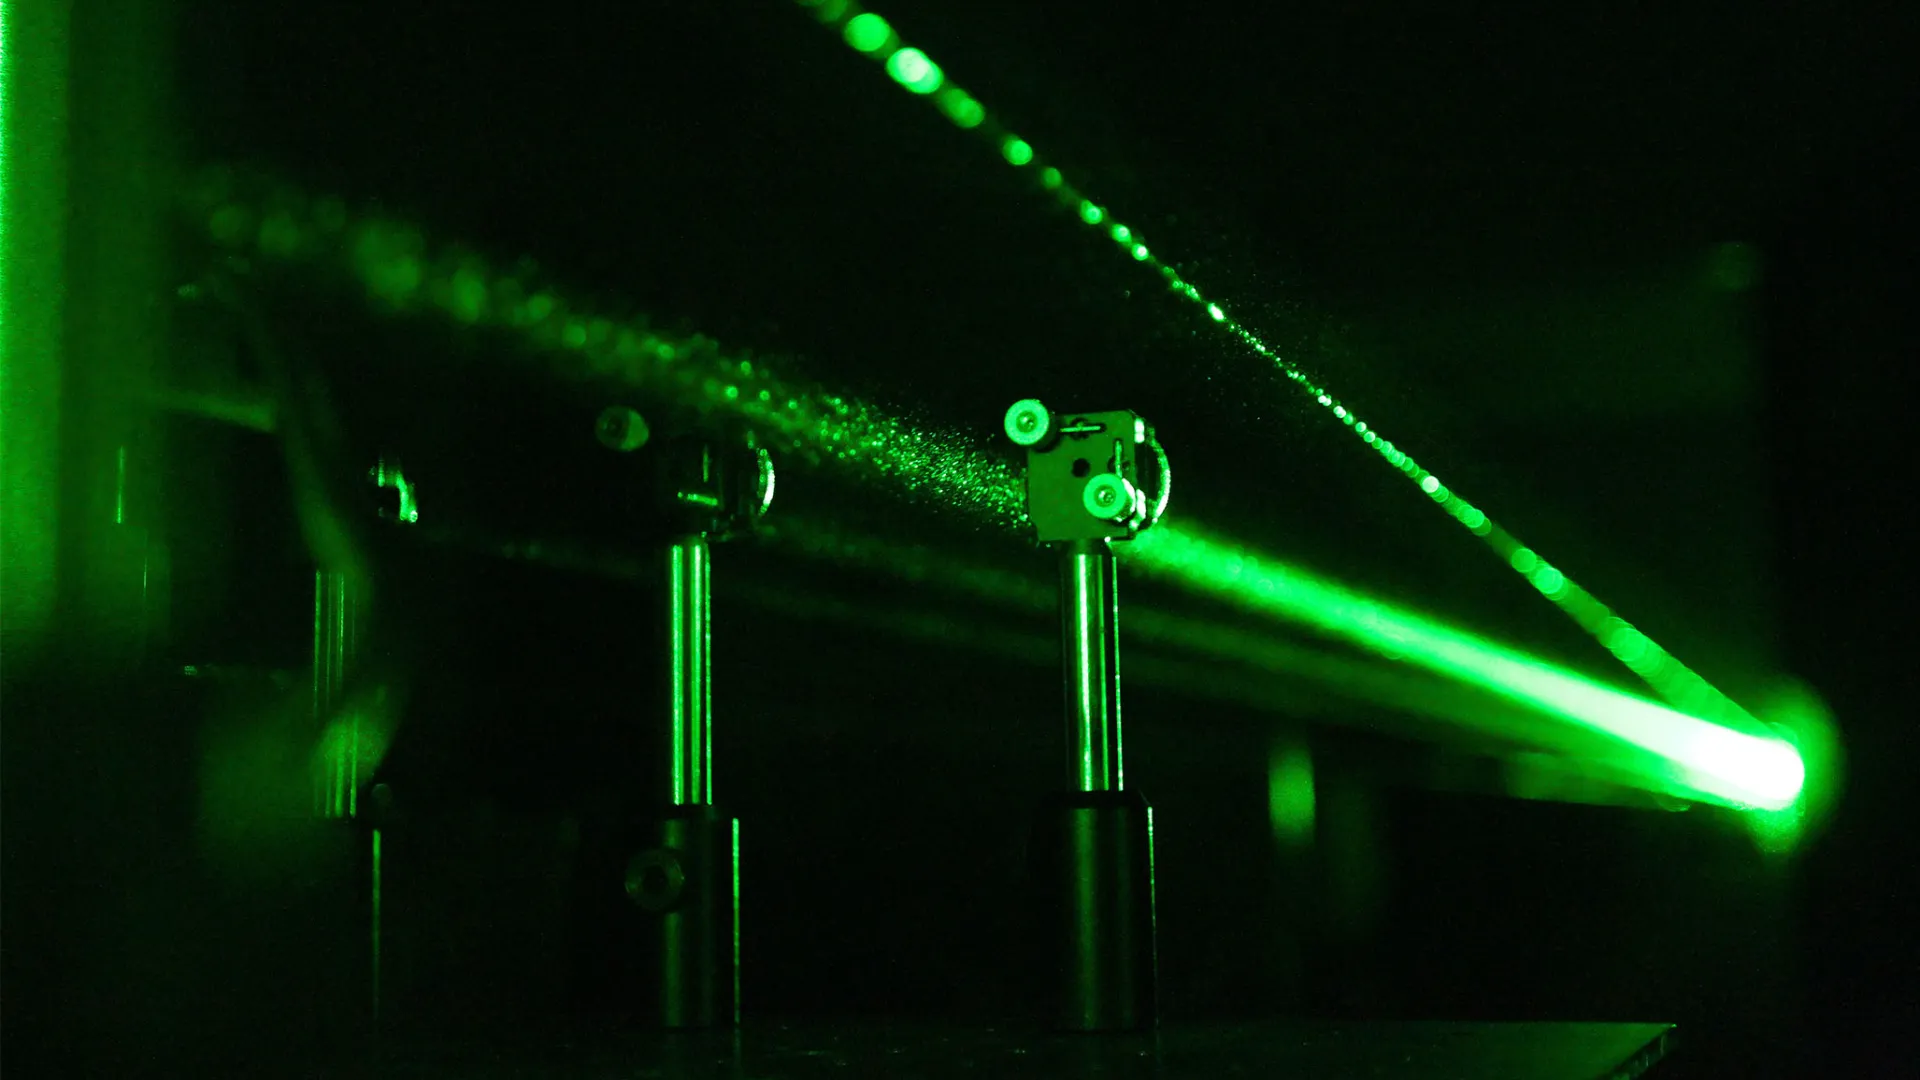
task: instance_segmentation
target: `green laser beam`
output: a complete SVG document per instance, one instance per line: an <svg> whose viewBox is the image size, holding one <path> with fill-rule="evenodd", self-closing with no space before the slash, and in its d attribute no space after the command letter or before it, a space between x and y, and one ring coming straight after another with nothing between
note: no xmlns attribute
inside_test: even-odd
<svg viewBox="0 0 1920 1080"><path fill-rule="evenodd" d="M1228 630L1217 623L1131 607L1122 623L1127 636L1161 645L1183 645L1211 655L1308 678L1355 697L1450 721L1471 731L1596 758L1610 781L1624 772L1646 787L1745 806L1778 809L1794 802L1806 775L1795 746L1769 734L1748 733L1679 713L1429 616L1424 616L1300 567L1199 532L1163 523L1123 549L1126 566L1216 595L1251 611L1285 620L1490 694L1530 711L1521 717L1479 702L1449 699L1378 668ZM915 546L902 546L814 521L786 520L771 527L770 535L808 557L884 573L1037 614L1054 610L1055 590L1036 577L961 561ZM1602 736L1601 741L1562 737L1581 733Z"/></svg>
<svg viewBox="0 0 1920 1080"><path fill-rule="evenodd" d="M985 523L1010 530L1024 519L1022 486L1012 468L960 433L920 430L874 406L774 378L765 363L728 356L710 338L658 334L642 320L599 315L524 269L500 273L467 248L429 242L419 228L382 218L356 218L336 199L313 199L284 184L260 190L226 169L207 172L186 201L217 243L230 252L347 275L380 310L437 314L462 326L504 332L551 361L552 374L658 391L697 408L747 423L776 445L818 463L840 465L924 500L947 499ZM1250 610L1302 624L1502 696L1659 759L1636 767L1660 783L1724 801L1766 807L1789 804L1805 776L1791 745L1656 706L1538 660L1268 559L1264 576L1239 581L1253 557L1235 545L1161 525L1134 544L1128 564L1200 591L1225 595ZM1676 724L1669 734L1655 730L1663 720ZM1276 592L1279 581L1296 587Z"/></svg>
<svg viewBox="0 0 1920 1080"><path fill-rule="evenodd" d="M771 448L815 464L848 469L881 480L918 505L955 510L987 525L1014 526L1026 521L1023 486L1005 457L982 451L973 435L912 421L810 384L776 377L764 360L726 349L703 335L674 334L653 328L646 320L597 310L523 261L502 267L468 247L432 239L416 226L379 215L355 214L338 198L312 196L292 185L219 167L204 170L185 192L185 207L222 250L255 259L339 276L358 284L375 307L386 312L438 315L460 327L509 335L561 378L655 392L704 418L745 423Z"/></svg>
<svg viewBox="0 0 1920 1080"><path fill-rule="evenodd" d="M1305 624L1339 638L1534 707L1614 740L1623 749L1642 753L1614 762L1676 787L1730 803L1772 810L1792 805L1805 783L1805 765L1792 743L1782 738L1743 731L1630 695L1516 650L1298 571L1279 562L1188 529L1163 526L1144 535L1130 547L1130 561L1150 575L1165 575L1241 606Z"/></svg>
<svg viewBox="0 0 1920 1080"><path fill-rule="evenodd" d="M948 77L940 94L965 105L959 112L949 100L936 103L949 119L993 145L1008 165L1035 173L1037 188L1126 255L1157 273L1171 292L1189 301L1214 324L1265 360L1408 479L1470 533L1481 538L1535 588L1670 703L1688 713L1746 727L1758 727L1757 720L1557 568L1539 559L1508 532L1357 415L1350 407L1185 278L1177 269L1154 255L1132 226L1125 224L1067 180L1057 167L1042 161L1031 142L998 122L978 101ZM828 26L845 25L845 39L859 51L885 63L895 49L925 59L925 52L908 46L886 20L854 3L837 0L796 0ZM1512 559L1524 550L1531 561L1524 570Z"/></svg>
<svg viewBox="0 0 1920 1080"><path fill-rule="evenodd" d="M1122 623L1126 640L1230 662L1310 682L1340 697L1412 716L1442 720L1455 730L1479 732L1503 741L1567 752L1589 749L1553 743L1551 716L1435 677L1379 661L1341 656L1276 638L1272 634L1235 628L1216 620L1176 614L1141 605L1129 605ZM764 524L757 536L764 542L809 560L859 572L876 573L1034 617L1052 619L1058 606L1057 585L1038 563L1030 573L1009 569L917 544L897 542L853 531L819 520L788 516ZM1290 566L1290 573L1311 576L1309 571Z"/></svg>

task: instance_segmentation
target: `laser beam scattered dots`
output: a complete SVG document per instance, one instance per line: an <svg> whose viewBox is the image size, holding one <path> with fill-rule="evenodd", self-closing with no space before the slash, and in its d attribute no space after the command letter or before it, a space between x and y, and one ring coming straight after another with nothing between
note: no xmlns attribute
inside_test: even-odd
<svg viewBox="0 0 1920 1080"><path fill-rule="evenodd" d="M1504 558L1523 548L1518 540L1367 423L1348 406L1180 274L1178 270L1155 256L1133 230L1069 182L1057 167L1042 161L1032 143L995 120L973 96L946 78L939 107L958 127L977 131L994 145L1009 164L1024 169L1033 165L1039 189L1161 277L1169 291L1190 301L1214 323L1262 358L1433 500L1442 510ZM1672 704L1692 714L1755 729L1763 727L1752 716L1558 570L1516 569L1524 578ZM908 49L887 20L847 0L796 0L826 26L843 26L843 36L855 49L888 63L891 51ZM946 97L966 103L959 111Z"/></svg>
<svg viewBox="0 0 1920 1080"><path fill-rule="evenodd" d="M290 185L215 167L206 171L186 194L187 211L204 223L208 235L226 252L343 276L359 285L373 304L391 313L424 312L443 316L458 326L510 334L562 379L645 389L706 417L743 423L769 447L814 463L858 469L923 504L957 510L984 524L1013 526L1025 521L1024 489L1005 458L980 450L973 434L931 428L814 386L778 379L768 368L701 335L678 335L654 329L644 320L595 310L540 274L529 262L502 267L459 245L432 241L414 225L376 216L352 214L339 199L312 197Z"/></svg>
<svg viewBox="0 0 1920 1080"><path fill-rule="evenodd" d="M230 253L343 278L357 285L378 310L435 314L459 326L507 334L553 375L578 382L644 389L705 415L745 423L771 447L823 465L846 467L927 504L960 510L983 524L1011 531L1025 520L1023 484L1002 458L981 452L968 435L924 429L865 403L775 377L764 363L726 352L705 336L659 333L642 319L615 317L584 305L525 263L503 268L458 245L434 242L415 226L380 217L355 215L339 200L309 196L293 187L216 168L205 172L184 200L217 245ZM1719 726L1717 736L1683 724L1681 743L1645 728L1669 712L1557 670L1514 650L1500 650L1438 623L1425 621L1231 544L1163 524L1133 546L1128 564L1391 656L1405 656L1426 667L1654 754L1672 766L1665 780L1685 790L1760 806L1785 805L1802 781L1781 753L1799 762L1791 746ZM1616 619L1603 626L1610 648L1629 666L1655 679L1676 665L1644 635ZM1497 531L1512 564L1549 597L1584 596L1561 574ZM1438 501L1449 497L1444 487L1422 474L1422 486ZM1613 618L1594 602L1595 618Z"/></svg>

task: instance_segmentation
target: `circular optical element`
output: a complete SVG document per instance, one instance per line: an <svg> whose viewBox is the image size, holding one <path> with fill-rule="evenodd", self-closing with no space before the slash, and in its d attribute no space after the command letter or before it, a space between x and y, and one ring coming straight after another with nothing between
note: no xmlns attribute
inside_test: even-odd
<svg viewBox="0 0 1920 1080"><path fill-rule="evenodd" d="M602 411L595 424L595 437L606 448L621 452L629 452L644 447L650 436L650 430L644 418L635 410L620 406L614 406Z"/></svg>
<svg viewBox="0 0 1920 1080"><path fill-rule="evenodd" d="M1118 522L1126 520L1134 515L1139 505L1134 488L1122 477L1109 473L1103 473L1090 479L1083 489L1083 505L1089 514L1100 520Z"/></svg>
<svg viewBox="0 0 1920 1080"><path fill-rule="evenodd" d="M1005 416L1004 426L1006 434L1014 444L1025 447L1035 446L1044 440L1051 431L1052 422L1050 414L1043 404L1036 399L1024 399L1011 406Z"/></svg>

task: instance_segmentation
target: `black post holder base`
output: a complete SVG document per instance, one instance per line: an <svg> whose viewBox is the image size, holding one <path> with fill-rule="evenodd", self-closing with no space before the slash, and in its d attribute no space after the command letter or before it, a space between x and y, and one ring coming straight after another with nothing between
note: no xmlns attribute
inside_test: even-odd
<svg viewBox="0 0 1920 1080"><path fill-rule="evenodd" d="M672 1028L724 1027L739 1023L738 820L711 805L678 806L636 824L630 835L624 883L629 909L634 1018L645 1026Z"/></svg>
<svg viewBox="0 0 1920 1080"><path fill-rule="evenodd" d="M1137 791L1060 792L1044 799L1036 817L1029 852L1037 918L1037 985L1042 1019L1051 1027L1063 1031L1124 1031L1150 1029L1157 1023L1155 921L1151 808Z"/></svg>

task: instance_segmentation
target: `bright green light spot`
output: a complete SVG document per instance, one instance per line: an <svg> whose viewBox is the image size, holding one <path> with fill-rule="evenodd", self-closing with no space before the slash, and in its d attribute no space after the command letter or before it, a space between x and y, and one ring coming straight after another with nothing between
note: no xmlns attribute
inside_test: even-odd
<svg viewBox="0 0 1920 1080"><path fill-rule="evenodd" d="M1510 564L1515 571L1524 574L1531 574L1539 564L1539 560L1536 554L1529 549L1524 547L1515 551L1510 558Z"/></svg>
<svg viewBox="0 0 1920 1080"><path fill-rule="evenodd" d="M1566 582L1563 573L1550 565L1541 563L1529 577L1537 589L1550 596L1559 593L1565 586Z"/></svg>
<svg viewBox="0 0 1920 1080"><path fill-rule="evenodd" d="M1049 166L1041 170L1041 184L1044 189L1051 190L1059 188L1063 182L1063 176L1057 168Z"/></svg>
<svg viewBox="0 0 1920 1080"><path fill-rule="evenodd" d="M1126 243L1130 241L1132 235L1130 229L1123 224L1115 224L1111 230L1111 235L1114 240L1119 243Z"/></svg>
<svg viewBox="0 0 1920 1080"><path fill-rule="evenodd" d="M1269 770L1269 808L1271 822L1277 839L1289 846L1304 846L1311 843L1315 835L1316 793L1313 763L1310 751L1302 742L1277 742L1270 753Z"/></svg>
<svg viewBox="0 0 1920 1080"><path fill-rule="evenodd" d="M1206 309L1211 318L1217 321L1223 321L1226 317L1224 311L1216 304L1209 303Z"/></svg>
<svg viewBox="0 0 1920 1080"><path fill-rule="evenodd" d="M984 109L976 100L956 87L949 86L940 92L937 100L940 106L956 126L967 130L978 126L984 121Z"/></svg>
<svg viewBox="0 0 1920 1080"><path fill-rule="evenodd" d="M1032 147L1023 140L1016 137L1008 137L1002 144L1002 156L1013 166L1023 166L1031 162L1033 155ZM1057 170L1049 169L1044 172L1051 175L1051 183L1047 186L1057 186L1060 178ZM1048 176L1043 173L1043 184L1048 183Z"/></svg>
<svg viewBox="0 0 1920 1080"><path fill-rule="evenodd" d="M863 53L873 53L886 46L893 36L892 29L885 19L871 12L859 15L848 21L843 31L846 42L852 47Z"/></svg>
<svg viewBox="0 0 1920 1080"><path fill-rule="evenodd" d="M1440 488L1440 483L1435 476L1429 475L1420 483L1421 489L1429 494L1435 493Z"/></svg>
<svg viewBox="0 0 1920 1080"><path fill-rule="evenodd" d="M1623 621L1616 618L1609 621L1614 625L1604 639L1604 644L1621 661L1630 665L1637 663L1647 654L1651 646L1651 641L1643 634Z"/></svg>
<svg viewBox="0 0 1920 1080"><path fill-rule="evenodd" d="M1090 201L1083 200L1080 205L1079 212L1082 219L1089 224L1099 224L1105 216L1103 209Z"/></svg>
<svg viewBox="0 0 1920 1080"><path fill-rule="evenodd" d="M914 48L903 48L892 54L887 63L888 73L899 83L915 93L928 94L939 89L943 81L943 75L939 68L930 61L922 51Z"/></svg>
<svg viewBox="0 0 1920 1080"><path fill-rule="evenodd" d="M1139 261L1144 261L1149 258L1150 253L1147 247L1142 244L1136 244L1132 249L1132 254L1135 259Z"/></svg>

